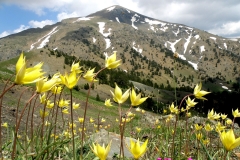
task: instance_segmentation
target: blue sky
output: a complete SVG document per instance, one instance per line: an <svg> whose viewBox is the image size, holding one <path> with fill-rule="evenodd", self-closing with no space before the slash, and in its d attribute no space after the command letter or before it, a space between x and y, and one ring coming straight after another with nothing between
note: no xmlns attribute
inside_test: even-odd
<svg viewBox="0 0 240 160"><path fill-rule="evenodd" d="M150 17L169 22L184 24L193 27L218 35L228 38L239 37L240 39L240 4L239 0L211 0L213 1L205 0L198 1L188 0L183 0L179 1L173 0L148 0L148 4L145 0L125 0L127 1L119 0L70 0L43 0L39 1L31 0L0 0L0 37L19 32L25 29L31 28L42 27L49 24L53 24L66 18L75 17L83 17L95 12L114 5L120 5L124 7Z"/></svg>

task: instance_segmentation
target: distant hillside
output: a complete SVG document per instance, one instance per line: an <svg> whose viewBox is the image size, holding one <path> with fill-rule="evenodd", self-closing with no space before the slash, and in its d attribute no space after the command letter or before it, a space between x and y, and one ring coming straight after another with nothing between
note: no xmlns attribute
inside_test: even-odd
<svg viewBox="0 0 240 160"><path fill-rule="evenodd" d="M153 87L162 85L174 87L176 83L178 87L192 87L200 81L210 82L212 80L217 81L219 86L236 81L240 76L240 70L239 66L240 56L239 39L228 39L211 34L204 31L181 24L171 23L164 21L151 18L120 6L113 6L84 17L66 19L61 22L41 28L26 30L20 33L11 35L0 39L0 60L3 61L18 56L21 51L30 51L36 55L43 53L52 54L63 53L70 56L74 56L79 60L87 60L100 63L98 65L104 65L104 60L105 56L110 55L113 51L117 50L117 56L123 63L120 67L121 70L135 76L137 76ZM179 54L177 59L172 55L176 52ZM59 65L52 62L51 65Z"/></svg>

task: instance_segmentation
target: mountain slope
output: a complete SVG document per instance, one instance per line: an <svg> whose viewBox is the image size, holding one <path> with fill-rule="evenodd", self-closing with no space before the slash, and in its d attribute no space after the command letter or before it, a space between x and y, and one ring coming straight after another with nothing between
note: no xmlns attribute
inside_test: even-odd
<svg viewBox="0 0 240 160"><path fill-rule="evenodd" d="M0 39L0 60L5 60L17 56L22 50L35 52L37 54L41 52L48 52L56 50L75 56L81 59L94 61L103 63L102 59L108 54L111 54L114 50L118 51L118 56L123 60L123 64L120 68L131 74L134 73L146 79L151 79L154 83L176 85L172 77L177 76L178 86L189 85L193 87L193 83L211 78L217 78L223 81L235 81L236 78L240 77L239 73L240 69L238 64L240 60L239 56L240 50L239 45L239 39L228 39L211 34L196 28L189 27L185 25L168 22L154 19L135 12L120 6L113 6L84 17L66 19L61 22L43 28L31 29ZM173 55L174 51L178 53L181 60L175 61Z"/></svg>

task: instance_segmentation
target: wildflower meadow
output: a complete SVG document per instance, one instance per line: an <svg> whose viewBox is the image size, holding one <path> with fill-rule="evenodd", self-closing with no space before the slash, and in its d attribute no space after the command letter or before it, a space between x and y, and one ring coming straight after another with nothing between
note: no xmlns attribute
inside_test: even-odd
<svg viewBox="0 0 240 160"><path fill-rule="evenodd" d="M7 80L3 80L4 86L0 93L0 134L0 159L5 160L11 159L22 160L104 160L108 159L163 160L218 160L237 159L240 143L239 132L235 127L234 123L236 118L240 117L240 113L238 109L232 111L233 119L228 118L228 115L217 113L213 109L209 111L203 123L194 123L189 121L192 115L192 110L199 101L207 100L204 96L212 93L202 90L202 82L196 84L192 93L183 97L179 104L173 102L167 107L163 109L163 119L158 119L152 124L148 124L142 120L146 111L140 107L149 97L144 97L133 88L120 88L116 82L114 90L109 91L112 96L105 100L105 103L97 104L103 107L115 109L116 113L114 121L111 125L106 123L107 115L99 115L94 117L88 114L90 97L90 93L95 91L91 88L98 79L98 74L104 70L111 70L121 66L121 60L117 59L117 52L113 52L112 56L106 57L105 64L101 69L97 71L93 68L83 71L81 64L78 62L73 62L69 71L65 73L56 73L49 78L43 69L44 62L40 62L34 66L28 67L27 61L23 52L19 57L15 66L15 74ZM2 120L2 109L5 96L13 87L27 85L34 90L30 97L26 97L27 90L23 90L19 97L14 97L18 103L16 105L15 123L10 124ZM90 138L93 134L98 132L101 128L119 135L120 139L119 144L115 144L120 150L113 156L108 156L113 144L111 138L106 144ZM75 101L77 92L73 91L80 79L87 81L89 87L86 95L84 95L84 105L81 105ZM126 157L126 152L125 148L131 153L131 157ZM125 136L130 137L130 142L126 142ZM23 102L23 97L28 100ZM80 114L79 108L83 109ZM129 102L129 106L124 104Z"/></svg>

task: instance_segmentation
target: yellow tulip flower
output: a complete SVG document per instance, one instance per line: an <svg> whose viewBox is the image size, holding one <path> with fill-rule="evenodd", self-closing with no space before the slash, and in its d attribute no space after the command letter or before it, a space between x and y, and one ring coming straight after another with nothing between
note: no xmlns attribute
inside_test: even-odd
<svg viewBox="0 0 240 160"><path fill-rule="evenodd" d="M107 121L103 118L102 117L101 122L104 122Z"/></svg>
<svg viewBox="0 0 240 160"><path fill-rule="evenodd" d="M179 113L178 106L174 106L174 103L172 103L169 107L170 112L173 113L178 114Z"/></svg>
<svg viewBox="0 0 240 160"><path fill-rule="evenodd" d="M221 114L221 117L223 120L227 118L227 115L223 114Z"/></svg>
<svg viewBox="0 0 240 160"><path fill-rule="evenodd" d="M106 99L104 105L108 107L111 107L112 105L110 101L110 99Z"/></svg>
<svg viewBox="0 0 240 160"><path fill-rule="evenodd" d="M62 79L62 84L64 84L67 88L71 89L75 86L76 86L78 81L80 77L80 75L78 78L75 71L74 71L72 72L68 75L69 74L65 73L65 76L60 75L61 81Z"/></svg>
<svg viewBox="0 0 240 160"><path fill-rule="evenodd" d="M69 114L69 112L68 108L66 108L62 110L62 113L67 114Z"/></svg>
<svg viewBox="0 0 240 160"><path fill-rule="evenodd" d="M60 86L55 86L50 90L55 94L60 94L61 93L63 88Z"/></svg>
<svg viewBox="0 0 240 160"><path fill-rule="evenodd" d="M40 80L41 78L41 77L46 73L42 72L41 66L42 68L43 63L41 62L36 65L35 66L30 68L26 68L26 64L24 56L22 52L16 64L16 73L15 84L25 84L34 83Z"/></svg>
<svg viewBox="0 0 240 160"><path fill-rule="evenodd" d="M198 131L202 129L202 126L197 124L193 125L195 126L195 130Z"/></svg>
<svg viewBox="0 0 240 160"><path fill-rule="evenodd" d="M108 154L110 150L111 142L106 146L108 147L105 147L104 143L103 146L100 146L97 142L96 146L93 142L93 146L90 146L91 149L96 156L101 160L106 160Z"/></svg>
<svg viewBox="0 0 240 160"><path fill-rule="evenodd" d="M77 63L73 62L72 66L71 67L71 72L76 72L77 74L82 73L82 72L79 62Z"/></svg>
<svg viewBox="0 0 240 160"><path fill-rule="evenodd" d="M78 104L74 102L73 101L73 105L72 105L74 110L79 108L80 104Z"/></svg>
<svg viewBox="0 0 240 160"><path fill-rule="evenodd" d="M203 141L203 144L207 145L211 142L210 141L208 138L206 139L201 140Z"/></svg>
<svg viewBox="0 0 240 160"><path fill-rule="evenodd" d="M92 70L89 69L85 75L84 74L83 78L90 82L97 81L95 78L95 73L94 72L95 68L91 69Z"/></svg>
<svg viewBox="0 0 240 160"><path fill-rule="evenodd" d="M40 117L43 118L49 115L49 112L45 111L45 113L41 108L40 110Z"/></svg>
<svg viewBox="0 0 240 160"><path fill-rule="evenodd" d="M235 117L233 118L240 117L240 114L238 109L237 108L234 112L232 109L232 115Z"/></svg>
<svg viewBox="0 0 240 160"><path fill-rule="evenodd" d="M204 127L207 132L208 132L213 130L213 126L212 128L210 124L206 124L205 127Z"/></svg>
<svg viewBox="0 0 240 160"><path fill-rule="evenodd" d="M182 106L181 108L181 112L185 112L185 110ZM187 107L186 110L191 109Z"/></svg>
<svg viewBox="0 0 240 160"><path fill-rule="evenodd" d="M208 117L207 115L208 119L213 120L214 120L214 110L212 108L212 110L208 112Z"/></svg>
<svg viewBox="0 0 240 160"><path fill-rule="evenodd" d="M208 111L208 119L213 120L217 120L221 117L220 114L215 113L217 112L214 112L213 108L209 113Z"/></svg>
<svg viewBox="0 0 240 160"><path fill-rule="evenodd" d="M50 126L51 123L47 121L45 121L45 126Z"/></svg>
<svg viewBox="0 0 240 160"><path fill-rule="evenodd" d="M186 100L187 108L189 107L189 110L192 106L193 107L198 103L193 101L196 99L194 99L190 100L192 99L188 96L188 99Z"/></svg>
<svg viewBox="0 0 240 160"><path fill-rule="evenodd" d="M64 107L68 107L69 105L69 100L60 99L62 100L58 101L58 105L60 108Z"/></svg>
<svg viewBox="0 0 240 160"><path fill-rule="evenodd" d="M198 99L207 100L207 99L203 97L205 95L211 93L206 91L201 90L202 86L202 84L201 82L198 86L198 83L194 89L194 96Z"/></svg>
<svg viewBox="0 0 240 160"><path fill-rule="evenodd" d="M130 98L132 107L133 106L137 106L143 103L148 97L141 98L141 93L139 93L136 97L136 93L134 89L133 88L131 93L130 91Z"/></svg>
<svg viewBox="0 0 240 160"><path fill-rule="evenodd" d="M80 118L80 116L78 119L80 123L83 123L84 122L84 118Z"/></svg>
<svg viewBox="0 0 240 160"><path fill-rule="evenodd" d="M164 108L163 113L166 114L167 112L166 108L165 110Z"/></svg>
<svg viewBox="0 0 240 160"><path fill-rule="evenodd" d="M136 127L136 131L139 133L141 130L141 128L140 127Z"/></svg>
<svg viewBox="0 0 240 160"><path fill-rule="evenodd" d="M106 58L105 63L105 67L109 69L113 69L119 67L117 66L121 65L121 60L116 60L116 51L114 51L112 55Z"/></svg>
<svg viewBox="0 0 240 160"><path fill-rule="evenodd" d="M228 130L230 131L224 132L226 131L220 132L220 138L224 146L227 151L231 151L232 150L240 145L240 137L236 139L235 140L235 136L234 133L232 129Z"/></svg>
<svg viewBox="0 0 240 160"><path fill-rule="evenodd" d="M49 80L48 81L46 77L45 79L42 79L37 82L36 83L36 91L37 93L41 93L46 92L52 89L52 87L54 87L57 83L57 79L53 78Z"/></svg>
<svg viewBox="0 0 240 160"><path fill-rule="evenodd" d="M126 116L127 114L127 117L134 117L135 115L135 114L131 112L127 112Z"/></svg>
<svg viewBox="0 0 240 160"><path fill-rule="evenodd" d="M76 124L74 123L70 123L69 121L69 128L76 128Z"/></svg>
<svg viewBox="0 0 240 160"><path fill-rule="evenodd" d="M46 108L52 109L54 107L54 103L50 103L52 102L49 100L47 102Z"/></svg>
<svg viewBox="0 0 240 160"><path fill-rule="evenodd" d="M197 140L201 140L202 138L202 133L200 133L196 134L196 136Z"/></svg>
<svg viewBox="0 0 240 160"><path fill-rule="evenodd" d="M65 138L71 138L72 134L68 131L64 131L64 134Z"/></svg>
<svg viewBox="0 0 240 160"><path fill-rule="evenodd" d="M147 150L147 148L148 138L141 146L138 138L137 142L134 142L131 138L130 140L130 148L127 144L128 151L129 150L135 159L138 160Z"/></svg>
<svg viewBox="0 0 240 160"><path fill-rule="evenodd" d="M90 123L93 123L95 121L91 116L90 121Z"/></svg>
<svg viewBox="0 0 240 160"><path fill-rule="evenodd" d="M110 91L113 96L114 101L120 104L124 103L128 98L129 96L129 90L131 89L129 89L123 94L122 95L122 91L117 85L118 84L114 84L116 85L115 89L114 93L111 91Z"/></svg>
<svg viewBox="0 0 240 160"><path fill-rule="evenodd" d="M44 94L42 95L40 95L40 102L41 104L45 104L46 99L46 95Z"/></svg>
<svg viewBox="0 0 240 160"><path fill-rule="evenodd" d="M215 127L216 131L219 132L225 129L226 127L219 122L218 122L216 126Z"/></svg>
<svg viewBox="0 0 240 160"><path fill-rule="evenodd" d="M1 126L7 128L8 128L8 123L6 122L4 123L2 123Z"/></svg>

